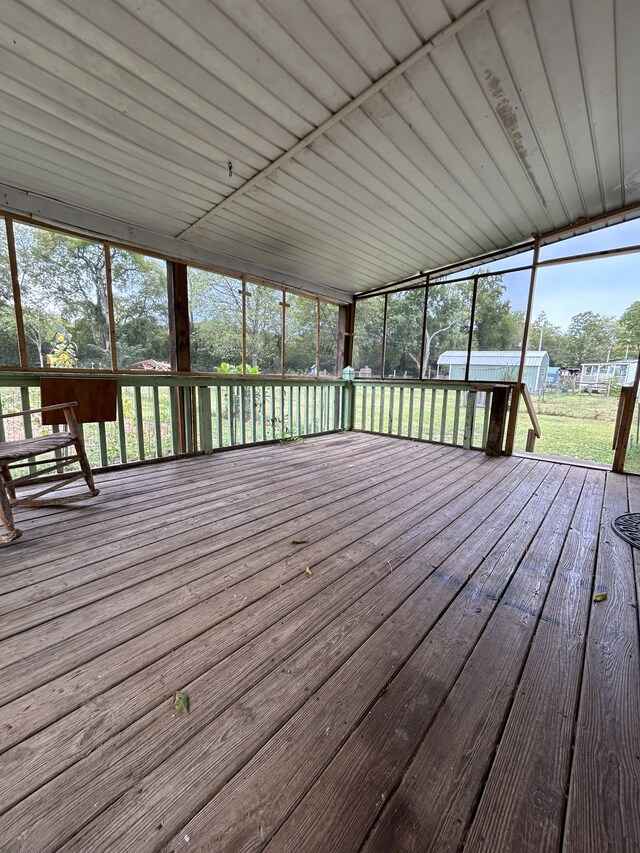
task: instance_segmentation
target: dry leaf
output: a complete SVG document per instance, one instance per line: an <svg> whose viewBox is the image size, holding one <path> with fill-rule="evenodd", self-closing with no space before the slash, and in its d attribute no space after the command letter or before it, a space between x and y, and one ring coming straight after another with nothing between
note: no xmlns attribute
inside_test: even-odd
<svg viewBox="0 0 640 853"><path fill-rule="evenodd" d="M294 539L293 541L292 539L292 544L306 544L308 543L308 539Z"/></svg>
<svg viewBox="0 0 640 853"><path fill-rule="evenodd" d="M189 699L187 694L183 692L179 691L175 695L173 701L173 706L178 713L183 714L189 714Z"/></svg>
<svg viewBox="0 0 640 853"><path fill-rule="evenodd" d="M607 593L599 593L594 596L593 599L594 602L601 602L606 601L608 597Z"/></svg>
<svg viewBox="0 0 640 853"><path fill-rule="evenodd" d="M305 572L310 578L313 574L311 569L308 565L305 570Z"/></svg>

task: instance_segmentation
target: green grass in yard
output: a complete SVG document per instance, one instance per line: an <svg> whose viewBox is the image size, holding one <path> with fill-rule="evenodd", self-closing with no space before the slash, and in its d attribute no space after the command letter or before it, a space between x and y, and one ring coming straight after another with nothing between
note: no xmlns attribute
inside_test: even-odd
<svg viewBox="0 0 640 853"><path fill-rule="evenodd" d="M535 452L551 456L572 458L609 465L613 462L612 438L619 398L600 395L577 394L563 395L547 392L544 398L534 399L543 436L536 441ZM381 410L383 431L394 434L462 444L466 411L466 394L461 393L456 436L455 429L456 391L449 390L443 428L443 394L441 390L436 392L433 413L433 430L431 430L431 388L425 391L421 434L420 429L421 392L414 389L412 417L410 389L405 388L402 395L402 420L400 420L400 386L394 388L393 414L390 420L390 388L385 388L384 403L378 386L372 401L372 386L368 387L365 399L363 386L357 386L355 424L356 429L379 431ZM626 461L626 470L640 473L640 414L636 414L631 435L631 444ZM516 437L516 449L525 450L528 431L531 425L525 409L522 404ZM477 408L473 445L481 446L485 411L483 406Z"/></svg>
<svg viewBox="0 0 640 853"><path fill-rule="evenodd" d="M619 397L592 394L555 394L547 392L544 398L534 399L542 433L542 437L536 441L535 451L542 454L573 458L608 465L612 464L613 456L612 442ZM638 450L639 433L637 416L634 421L631 437L632 445L627 455L626 468L631 471L640 471L640 454ZM526 438L530 423L525 411L521 409L515 446L522 451L526 445Z"/></svg>

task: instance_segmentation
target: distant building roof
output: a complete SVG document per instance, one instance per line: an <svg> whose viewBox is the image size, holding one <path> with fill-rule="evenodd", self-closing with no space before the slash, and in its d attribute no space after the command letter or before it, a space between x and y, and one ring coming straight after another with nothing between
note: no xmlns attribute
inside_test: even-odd
<svg viewBox="0 0 640 853"><path fill-rule="evenodd" d="M605 364L622 365L633 365L637 364L637 358L627 358L625 359L618 359L614 360L597 362L598 361L590 362L586 362L582 363L582 366L607 365Z"/></svg>
<svg viewBox="0 0 640 853"><path fill-rule="evenodd" d="M520 351L477 351L471 351L470 360L470 365L477 366L510 366L519 365L521 355ZM444 351L438 359L438 364L446 364L450 365L459 364L466 365L467 351ZM527 351L525 365L539 367L548 355L546 351Z"/></svg>

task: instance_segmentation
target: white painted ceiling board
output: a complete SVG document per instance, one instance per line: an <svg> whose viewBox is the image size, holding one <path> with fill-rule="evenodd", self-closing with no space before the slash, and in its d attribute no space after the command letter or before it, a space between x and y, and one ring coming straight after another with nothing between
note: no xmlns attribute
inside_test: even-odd
<svg viewBox="0 0 640 853"><path fill-rule="evenodd" d="M0 33L0 183L47 195L118 219L127 229L150 228L173 238L187 230L182 242L188 255L189 242L276 272L349 291L369 289L414 273L514 245L544 231L613 209L640 198L640 4L635 0L482 0L298 0L100 0L4 0ZM471 19L447 36L447 26L469 12ZM419 58L399 75L395 69L419 50ZM374 89L367 90L387 73L396 75Z"/></svg>

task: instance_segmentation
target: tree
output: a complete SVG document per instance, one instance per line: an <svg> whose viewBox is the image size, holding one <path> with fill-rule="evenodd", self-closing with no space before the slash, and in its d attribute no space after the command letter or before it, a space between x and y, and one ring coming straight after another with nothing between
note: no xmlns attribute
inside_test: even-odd
<svg viewBox="0 0 640 853"><path fill-rule="evenodd" d="M616 323L614 318L589 311L573 315L567 331L568 339L568 362L573 367L577 367L586 362L604 362L610 359L616 340Z"/></svg>
<svg viewBox="0 0 640 853"><path fill-rule="evenodd" d="M494 275L479 279L477 294L473 343L473 348L481 350L512 350L520 348L524 324L524 315L522 311L514 311L510 301L506 296L506 286L501 275Z"/></svg>
<svg viewBox="0 0 640 853"><path fill-rule="evenodd" d="M618 322L616 356L625 358L637 356L640 349L640 299L630 305L623 313Z"/></svg>
<svg viewBox="0 0 640 853"><path fill-rule="evenodd" d="M381 371L382 344L385 296L374 296L357 301L355 309L355 325L353 366L357 369L370 368L373 376L379 376Z"/></svg>
<svg viewBox="0 0 640 853"><path fill-rule="evenodd" d="M548 351L551 366L568 366L570 362L569 345L569 337L560 327L550 322L545 312L541 312L530 326L529 349Z"/></svg>
<svg viewBox="0 0 640 853"><path fill-rule="evenodd" d="M42 366L53 341L58 325L72 334L78 345L82 366L110 366L110 352L104 247L100 244L17 223L15 227L16 252L25 323L25 336L29 345L30 359Z"/></svg>
<svg viewBox="0 0 640 853"><path fill-rule="evenodd" d="M161 362L169 362L168 292L167 286L166 263L128 250L111 248L112 287L118 364L121 368L128 368L131 364L148 359L154 359Z"/></svg>

